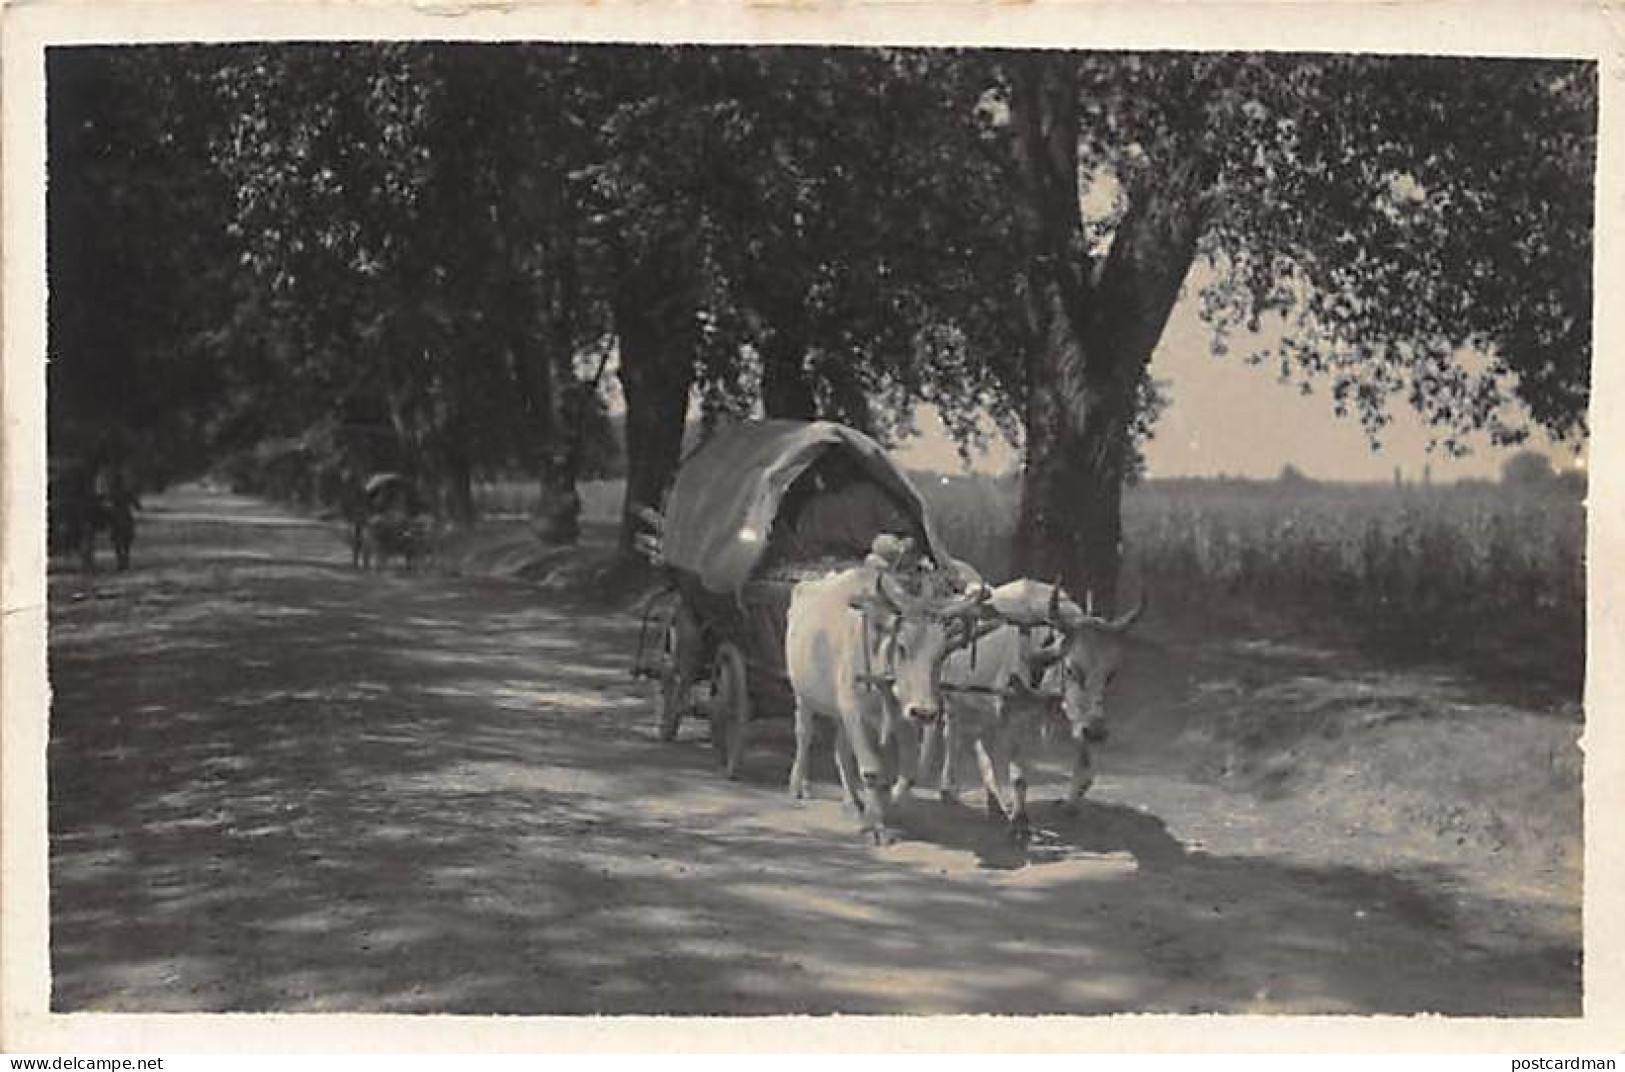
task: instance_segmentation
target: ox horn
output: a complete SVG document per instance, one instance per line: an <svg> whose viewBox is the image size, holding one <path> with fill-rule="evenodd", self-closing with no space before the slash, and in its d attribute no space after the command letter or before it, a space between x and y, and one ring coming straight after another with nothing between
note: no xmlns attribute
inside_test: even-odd
<svg viewBox="0 0 1625 1072"><path fill-rule="evenodd" d="M1148 604L1147 596L1143 590L1135 606L1122 615L1108 623L1108 627L1112 632L1125 633L1134 625L1143 613Z"/></svg>
<svg viewBox="0 0 1625 1072"><path fill-rule="evenodd" d="M1074 632L1088 623L1091 618L1069 598L1063 597L1059 579L1052 589L1048 610L1048 624L1064 632Z"/></svg>
<svg viewBox="0 0 1625 1072"><path fill-rule="evenodd" d="M991 596L991 591L984 583L977 583L967 590L965 594L944 606L940 613L943 618L955 618L967 615L979 609Z"/></svg>

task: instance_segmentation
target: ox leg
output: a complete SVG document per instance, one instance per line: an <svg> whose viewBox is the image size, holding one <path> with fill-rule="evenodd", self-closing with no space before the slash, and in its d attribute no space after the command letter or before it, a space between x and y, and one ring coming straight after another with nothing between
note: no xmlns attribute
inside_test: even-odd
<svg viewBox="0 0 1625 1072"><path fill-rule="evenodd" d="M1068 814L1076 814L1083 798L1094 782L1094 774L1090 747L1087 742L1079 741L1066 796L1061 805L1063 811Z"/></svg>
<svg viewBox="0 0 1625 1072"><path fill-rule="evenodd" d="M1011 837L1018 842L1025 843L1031 838L1031 826L1027 808L1027 765L1019 740L1013 734L1008 746L1009 761L1008 765L1012 802L1013 806L1010 813Z"/></svg>
<svg viewBox="0 0 1625 1072"><path fill-rule="evenodd" d="M795 751L789 779L789 794L793 800L804 800L810 795L806 770L815 732L814 715L798 697L795 706L794 716L795 738Z"/></svg>
<svg viewBox="0 0 1625 1072"><path fill-rule="evenodd" d="M834 757L837 770L846 798L853 808L861 815L864 810L864 803L857 790L859 781L856 769L856 761L843 724L837 721L834 748Z"/></svg>
<svg viewBox="0 0 1625 1072"><path fill-rule="evenodd" d="M924 781L935 775L939 798L944 802L956 802L958 798L958 754L960 750L962 729L957 715L945 711L942 720L928 728L926 738L922 744L919 771L919 780Z"/></svg>
<svg viewBox="0 0 1625 1072"><path fill-rule="evenodd" d="M877 772L861 773L864 791L865 807L865 821L862 828L876 846L893 843L895 837L887 822L887 804L888 798L883 774Z"/></svg>
<svg viewBox="0 0 1625 1072"><path fill-rule="evenodd" d="M865 725L854 726L848 736L855 754L863 790L864 828L876 844L887 844L893 839L887 825L887 798L883 758L879 749L866 730Z"/></svg>
<svg viewBox="0 0 1625 1072"><path fill-rule="evenodd" d="M986 807L990 815L1002 818L1009 813L999 784L998 769L982 738L978 736L973 745L984 790Z"/></svg>
<svg viewBox="0 0 1625 1072"><path fill-rule="evenodd" d="M921 735L916 772L916 779L923 783L928 782L935 768L939 751L944 747L947 723L945 714L943 719L925 727Z"/></svg>
<svg viewBox="0 0 1625 1072"><path fill-rule="evenodd" d="M965 725L956 717L947 727L944 743L944 750L939 777L939 795L944 801L958 802L961 786L961 765L964 749Z"/></svg>
<svg viewBox="0 0 1625 1072"><path fill-rule="evenodd" d="M907 718L897 718L892 737L896 751L896 777L890 791L891 802L897 803L911 797L923 748L923 729Z"/></svg>

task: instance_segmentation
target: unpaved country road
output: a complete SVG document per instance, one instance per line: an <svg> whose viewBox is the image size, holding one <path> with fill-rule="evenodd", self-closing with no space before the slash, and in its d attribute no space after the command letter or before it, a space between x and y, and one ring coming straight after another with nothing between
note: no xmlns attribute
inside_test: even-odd
<svg viewBox="0 0 1625 1072"><path fill-rule="evenodd" d="M916 799L900 818L905 841L881 850L861 842L824 765L818 800L792 805L783 790L791 743L787 723L765 723L737 784L716 774L702 726L687 726L675 745L656 741L648 692L627 676L637 622L555 605L537 587L496 579L352 572L337 532L313 526L227 522L281 515L273 506L190 489L151 499L132 573L51 577L53 702L50 765L53 1005L56 1010L760 1014L774 1013L1439 1012L1462 1014L1578 1015L1578 906L1496 892L1445 866L1386 849L1377 838L1286 801L1269 803L1182 778L1145 741L1105 750L1091 804L1070 820L1039 804L1035 846L1019 853L977 809Z"/></svg>

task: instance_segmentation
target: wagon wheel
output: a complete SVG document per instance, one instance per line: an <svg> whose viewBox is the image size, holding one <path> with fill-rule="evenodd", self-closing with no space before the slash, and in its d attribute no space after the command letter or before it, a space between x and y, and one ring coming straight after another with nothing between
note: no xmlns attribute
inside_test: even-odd
<svg viewBox="0 0 1625 1072"><path fill-rule="evenodd" d="M663 639L663 657L660 684L658 735L661 741L675 740L682 719L691 709L691 687L695 677L695 665L699 659L700 632L693 615L686 605L679 603L665 629Z"/></svg>
<svg viewBox="0 0 1625 1072"><path fill-rule="evenodd" d="M724 640L718 647L712 670L712 691L709 710L712 743L718 762L724 769L729 780L736 778L740 759L743 754L746 732L751 716L751 704L747 683L745 659L738 646Z"/></svg>

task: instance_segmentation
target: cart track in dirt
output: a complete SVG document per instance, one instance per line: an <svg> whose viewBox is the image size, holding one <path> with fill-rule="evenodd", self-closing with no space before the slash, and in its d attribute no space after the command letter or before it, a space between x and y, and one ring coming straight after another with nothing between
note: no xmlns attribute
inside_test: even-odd
<svg viewBox="0 0 1625 1072"><path fill-rule="evenodd" d="M1194 779L1171 723L1149 717L1103 753L1089 804L1073 819L1040 802L1034 845L1018 850L976 809L920 798L902 810L903 842L881 850L862 843L825 767L818 800L793 805L782 789L792 738L785 722L763 723L737 783L718 777L702 727L685 724L677 743L658 742L649 688L628 677L637 621L552 602L534 586L501 579L354 572L337 528L227 520L287 517L274 506L191 489L152 498L131 573L51 576L52 729L49 768L53 1006L56 1010L699 1014L856 1013L1359 1012L1577 1016L1580 1011L1578 874L1481 859L1419 831L1375 823L1365 798L1310 787L1261 796ZM1147 646L1142 705L1187 705L1215 675L1167 644Z"/></svg>

